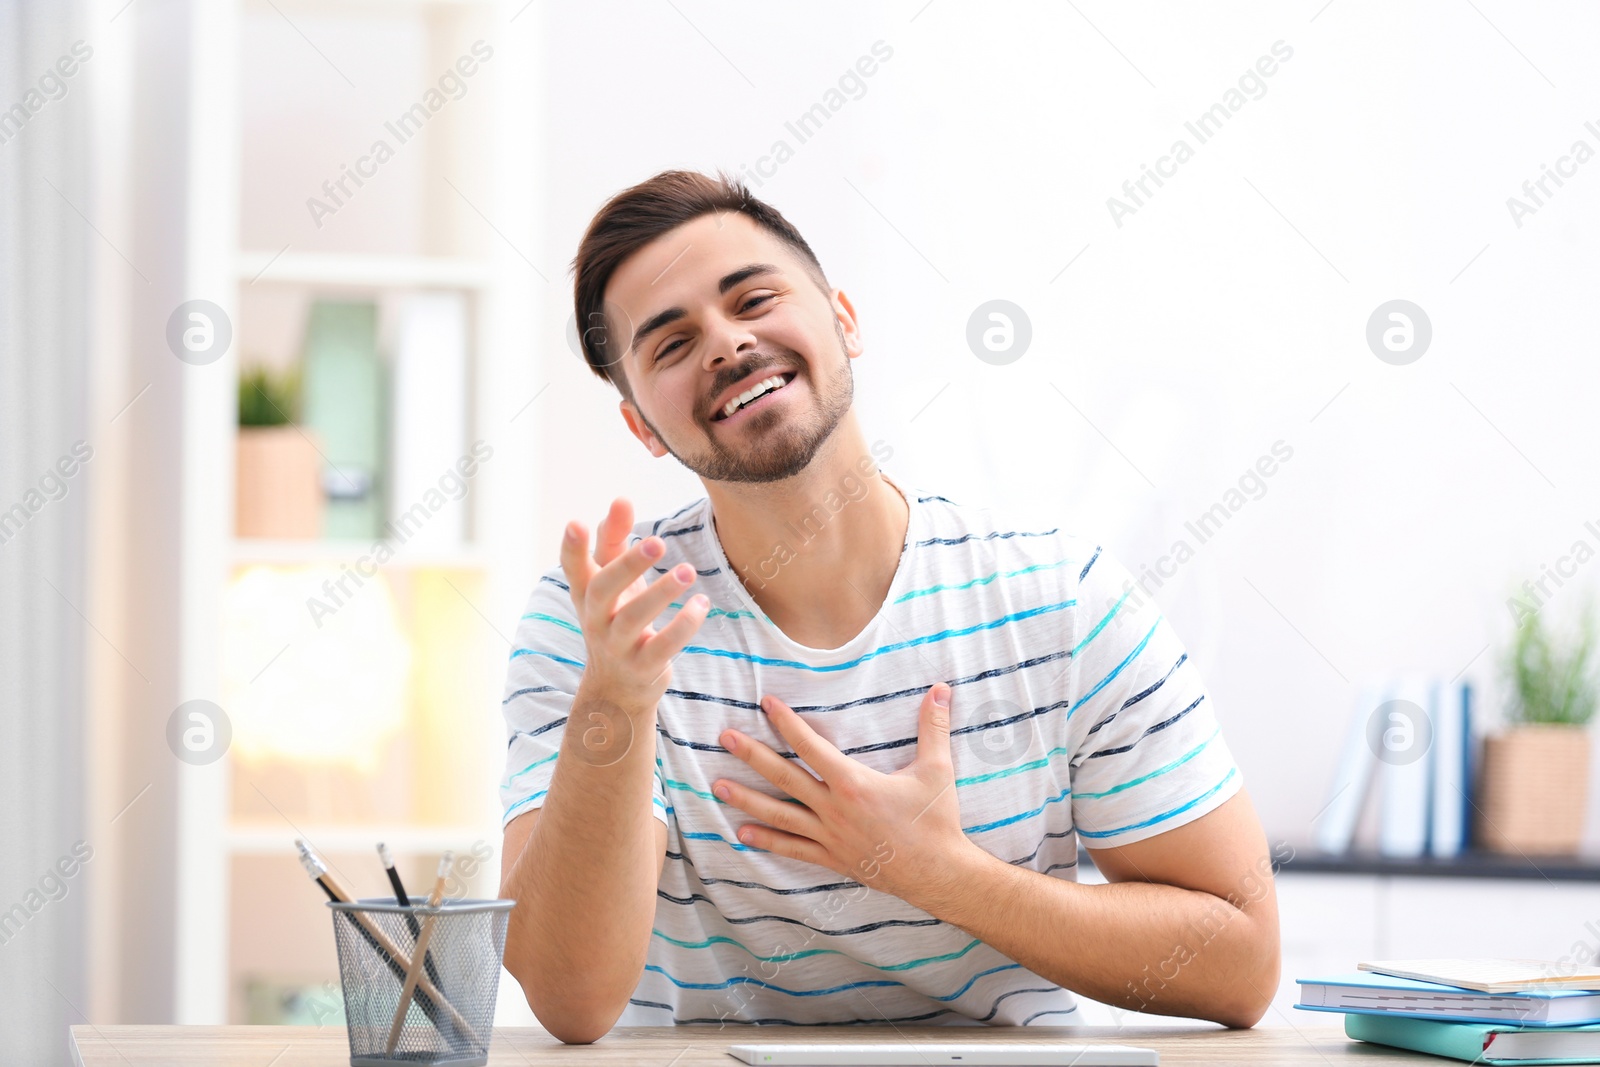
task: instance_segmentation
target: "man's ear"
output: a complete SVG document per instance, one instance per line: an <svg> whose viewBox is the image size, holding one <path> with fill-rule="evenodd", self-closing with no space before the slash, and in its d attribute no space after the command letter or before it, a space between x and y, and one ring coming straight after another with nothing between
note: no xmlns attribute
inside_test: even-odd
<svg viewBox="0 0 1600 1067"><path fill-rule="evenodd" d="M864 348L855 311L847 295L841 290L835 289L829 298L833 308L837 326L842 337L847 355L851 358L857 358L863 353Z"/></svg>
<svg viewBox="0 0 1600 1067"><path fill-rule="evenodd" d="M630 432L643 443L653 456L659 458L667 454L667 449L651 431L631 401L625 398L619 401L619 409Z"/></svg>

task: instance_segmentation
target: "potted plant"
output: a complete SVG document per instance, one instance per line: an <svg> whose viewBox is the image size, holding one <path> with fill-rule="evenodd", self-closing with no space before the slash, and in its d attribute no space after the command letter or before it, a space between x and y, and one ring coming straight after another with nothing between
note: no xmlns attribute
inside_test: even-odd
<svg viewBox="0 0 1600 1067"><path fill-rule="evenodd" d="M236 536L243 538L315 538L321 535L324 500L320 481L321 459L315 444L299 425L300 385L298 369L278 371L262 365L240 372L238 391L238 430L236 452Z"/></svg>
<svg viewBox="0 0 1600 1067"><path fill-rule="evenodd" d="M1519 622L1504 663L1509 693L1506 729L1485 738L1477 819L1479 844L1492 852L1570 856L1577 852L1582 838L1589 786L1590 742L1587 726L1600 700L1594 671L1595 631L1592 612L1586 604L1575 641L1567 645L1550 633L1539 610Z"/></svg>

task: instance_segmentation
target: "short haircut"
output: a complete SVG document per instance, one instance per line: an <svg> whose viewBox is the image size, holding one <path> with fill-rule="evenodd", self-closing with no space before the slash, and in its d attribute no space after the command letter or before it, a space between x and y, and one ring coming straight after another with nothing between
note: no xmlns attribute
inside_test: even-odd
<svg viewBox="0 0 1600 1067"><path fill-rule="evenodd" d="M742 183L719 170L715 178L690 170L667 170L612 196L594 216L583 237L573 262L575 317L581 350L592 371L632 401L620 350L614 359L607 354L608 325L604 316L604 294L612 274L631 255L665 233L704 214L731 212L744 214L791 249L811 270L814 280L825 293L831 290L819 261L805 239L774 207L752 196Z"/></svg>

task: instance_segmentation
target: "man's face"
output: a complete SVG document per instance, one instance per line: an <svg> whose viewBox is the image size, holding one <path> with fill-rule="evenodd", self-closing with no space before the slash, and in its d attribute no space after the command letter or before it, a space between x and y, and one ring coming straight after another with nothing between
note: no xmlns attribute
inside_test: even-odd
<svg viewBox="0 0 1600 1067"><path fill-rule="evenodd" d="M633 397L620 405L630 429L657 457L669 453L705 480L766 483L803 471L852 406L853 380L849 360L861 352L853 310L842 293L825 294L794 252L740 212L703 215L668 232L627 259L613 274L606 289L607 354L626 374ZM778 374L786 384L728 416L723 409L728 401Z"/></svg>

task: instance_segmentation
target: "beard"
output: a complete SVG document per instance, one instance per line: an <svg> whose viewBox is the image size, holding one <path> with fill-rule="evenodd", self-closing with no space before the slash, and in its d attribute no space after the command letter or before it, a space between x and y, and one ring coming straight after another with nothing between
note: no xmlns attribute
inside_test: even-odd
<svg viewBox="0 0 1600 1067"><path fill-rule="evenodd" d="M709 430L694 449L677 447L640 413L645 425L679 462L703 479L722 482L763 483L786 479L804 470L847 413L853 401L853 373L838 322L834 322L843 369L831 386L821 387L814 377L806 376L816 401L814 409L787 411L774 407L748 415L735 435L743 440L725 439ZM790 364L798 368L806 364L790 349L781 349ZM758 368L747 379L754 380L762 374ZM796 381L802 372L796 369Z"/></svg>

